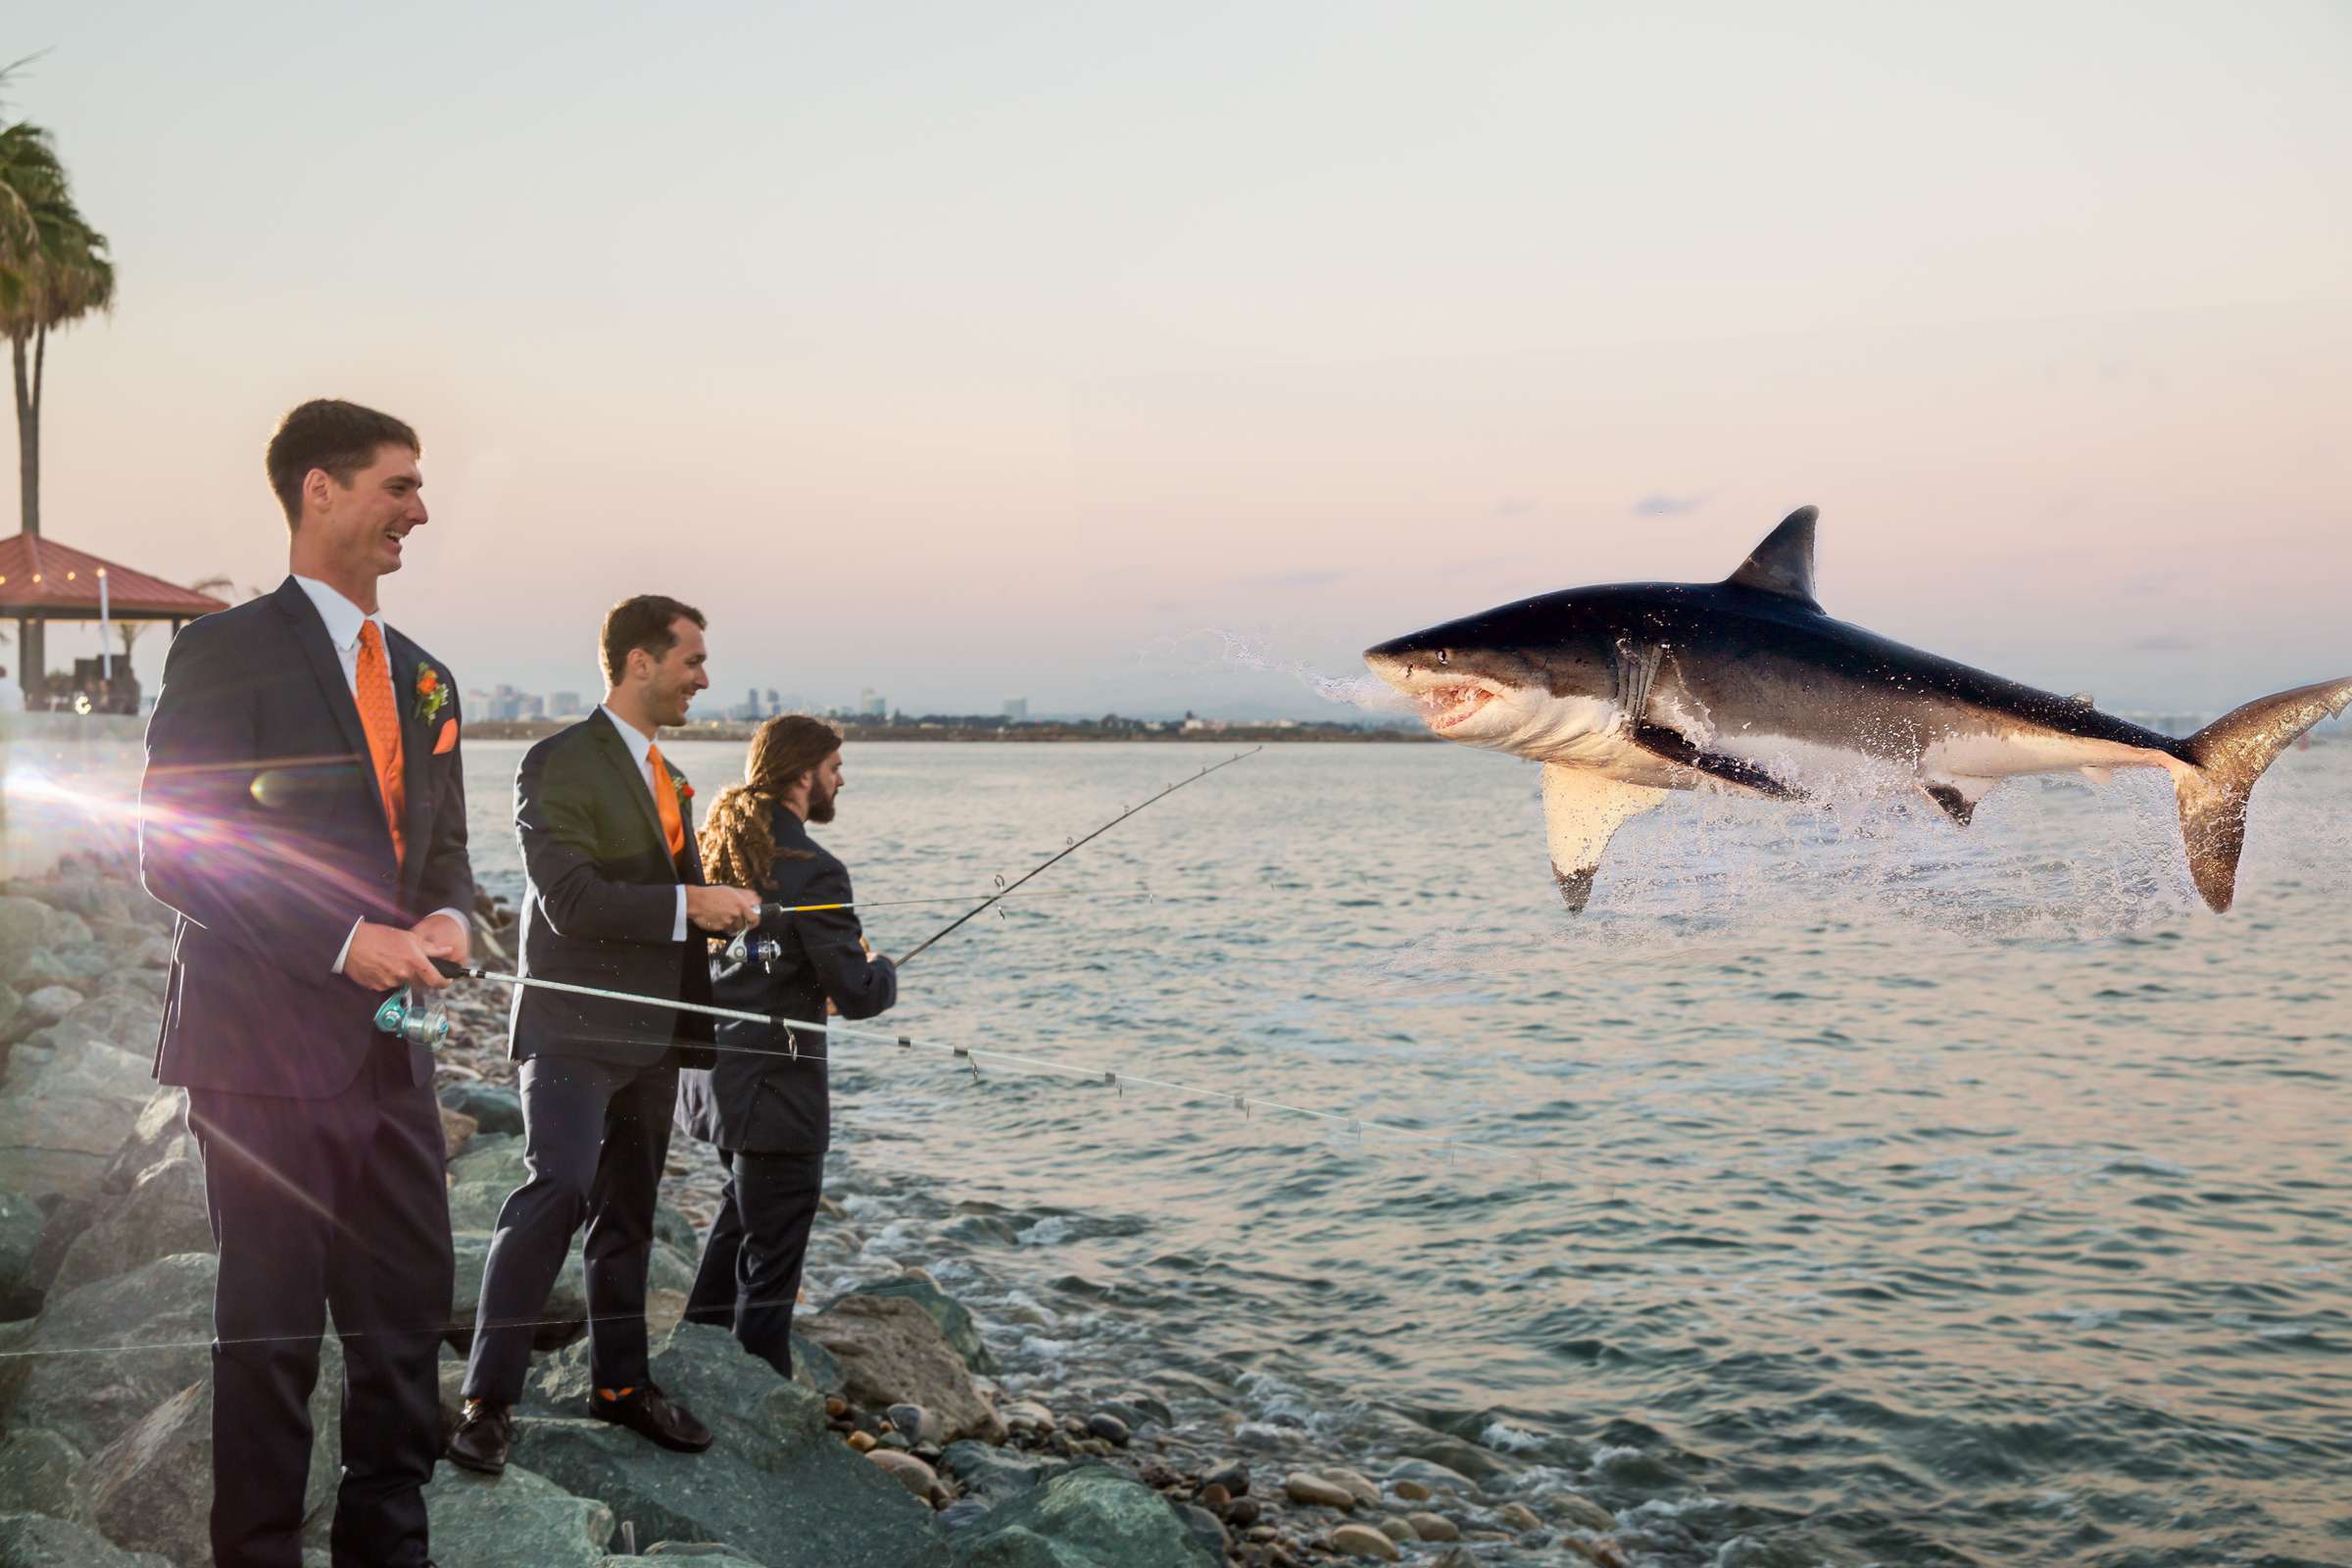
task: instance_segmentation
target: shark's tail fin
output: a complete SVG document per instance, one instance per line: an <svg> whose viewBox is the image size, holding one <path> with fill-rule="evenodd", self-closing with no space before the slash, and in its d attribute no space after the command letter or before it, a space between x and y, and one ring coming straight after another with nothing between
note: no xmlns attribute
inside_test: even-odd
<svg viewBox="0 0 2352 1568"><path fill-rule="evenodd" d="M2176 774L2176 790L2191 875L2204 899L2216 912L2226 911L2232 902L2236 870L2243 844L2247 806L2253 785L2276 758L2316 723L2352 706L2352 677L2294 689L2243 705L2179 744L2179 754L2194 771Z"/></svg>

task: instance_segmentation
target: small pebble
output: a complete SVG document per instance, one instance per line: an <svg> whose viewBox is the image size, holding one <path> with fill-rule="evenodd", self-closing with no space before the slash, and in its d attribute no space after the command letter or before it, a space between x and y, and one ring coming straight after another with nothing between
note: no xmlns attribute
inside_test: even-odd
<svg viewBox="0 0 2352 1568"><path fill-rule="evenodd" d="M1497 1510L1497 1516L1513 1529L1522 1533L1542 1529L1543 1522L1534 1512L1523 1504L1514 1501L1505 1504Z"/></svg>
<svg viewBox="0 0 2352 1568"><path fill-rule="evenodd" d="M1420 1540L1428 1542L1451 1542L1459 1539L1460 1531L1452 1521L1437 1514L1425 1512L1416 1512L1408 1515L1405 1522Z"/></svg>
<svg viewBox="0 0 2352 1568"><path fill-rule="evenodd" d="M1385 1518L1377 1521L1377 1528L1394 1542L1403 1543L1415 1539L1415 1533L1410 1525L1403 1520L1395 1518Z"/></svg>
<svg viewBox="0 0 2352 1568"><path fill-rule="evenodd" d="M877 1447L877 1440L873 1435L860 1431L854 1431L849 1435L848 1444L854 1449L861 1453L872 1451Z"/></svg>
<svg viewBox="0 0 2352 1568"><path fill-rule="evenodd" d="M1116 1447L1125 1447L1130 1440L1130 1430L1126 1422L1108 1412L1096 1412L1088 1418L1085 1429L1092 1435Z"/></svg>
<svg viewBox="0 0 2352 1568"><path fill-rule="evenodd" d="M1234 1499L1224 1487L1212 1483L1202 1487L1196 1496L1196 1500L1204 1507L1219 1511L1226 1509Z"/></svg>
<svg viewBox="0 0 2352 1568"><path fill-rule="evenodd" d="M838 1420L848 1416L850 1409L849 1402L837 1396L825 1398L824 1407L828 1419Z"/></svg>
<svg viewBox="0 0 2352 1568"><path fill-rule="evenodd" d="M1332 1548L1343 1555L1384 1561L1398 1561L1400 1555L1395 1543L1385 1534L1368 1526L1350 1523L1339 1526L1329 1539Z"/></svg>
<svg viewBox="0 0 2352 1568"><path fill-rule="evenodd" d="M1250 1493L1250 1471L1246 1461L1233 1461L1209 1472L1204 1479L1207 1484L1221 1486L1235 1498L1246 1496Z"/></svg>
<svg viewBox="0 0 2352 1568"><path fill-rule="evenodd" d="M1614 1532L1618 1526L1615 1516L1606 1508L1591 1499L1578 1494L1565 1494L1554 1499L1554 1504L1570 1523L1582 1528L1598 1532Z"/></svg>
<svg viewBox="0 0 2352 1568"><path fill-rule="evenodd" d="M1234 1500L1226 1511L1226 1517L1229 1524L1237 1528L1247 1529L1256 1524L1260 1516L1260 1506L1256 1498L1243 1497Z"/></svg>
<svg viewBox="0 0 2352 1568"><path fill-rule="evenodd" d="M1304 1504L1334 1507L1344 1510L1352 1509L1356 1500L1352 1493L1345 1487L1304 1472L1295 1472L1285 1477L1284 1492L1291 1500Z"/></svg>
<svg viewBox="0 0 2352 1568"><path fill-rule="evenodd" d="M938 1477L927 1464L911 1455L885 1448L877 1448L867 1453L868 1459L889 1472L914 1496L927 1500L941 1488Z"/></svg>
<svg viewBox="0 0 2352 1568"><path fill-rule="evenodd" d="M1383 1500L1380 1489L1366 1477L1355 1471L1344 1468L1324 1468L1318 1472L1323 1478L1344 1488L1351 1494L1357 1503L1369 1507L1378 1507Z"/></svg>
<svg viewBox="0 0 2352 1568"><path fill-rule="evenodd" d="M1432 1489L1417 1480L1403 1479L1393 1483L1394 1493L1399 1499L1410 1502L1429 1501L1434 1495Z"/></svg>

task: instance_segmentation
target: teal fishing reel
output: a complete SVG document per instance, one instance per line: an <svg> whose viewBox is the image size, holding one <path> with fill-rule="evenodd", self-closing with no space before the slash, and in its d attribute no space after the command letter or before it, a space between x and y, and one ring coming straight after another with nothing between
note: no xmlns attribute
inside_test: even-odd
<svg viewBox="0 0 2352 1568"><path fill-rule="evenodd" d="M375 1012L373 1021L375 1029L410 1044L421 1046L437 1052L449 1039L450 1025L445 1008L439 1001L420 998L412 988L404 988L387 996Z"/></svg>
<svg viewBox="0 0 2352 1568"><path fill-rule="evenodd" d="M737 933L726 943L720 954L721 962L738 966L758 962L764 972L772 973L781 956L781 945L777 939L753 929L748 929Z"/></svg>

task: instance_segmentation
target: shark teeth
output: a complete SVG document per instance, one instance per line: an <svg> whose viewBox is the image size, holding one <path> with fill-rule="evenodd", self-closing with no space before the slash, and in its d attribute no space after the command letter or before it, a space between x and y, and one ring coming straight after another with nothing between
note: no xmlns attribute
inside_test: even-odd
<svg viewBox="0 0 2352 1568"><path fill-rule="evenodd" d="M1465 683L1439 687L1419 695L1416 700L1424 712L1426 722L1433 731L1445 731L1460 724L1494 699L1494 694L1480 686Z"/></svg>

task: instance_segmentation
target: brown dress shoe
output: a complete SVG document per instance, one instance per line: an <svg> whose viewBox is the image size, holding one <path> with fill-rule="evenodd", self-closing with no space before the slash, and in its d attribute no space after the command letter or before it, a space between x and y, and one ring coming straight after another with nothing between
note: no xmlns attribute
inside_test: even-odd
<svg viewBox="0 0 2352 1568"><path fill-rule="evenodd" d="M648 1382L620 1393L616 1398L604 1390L592 1390L587 1399L589 1415L635 1432L662 1447L682 1452L702 1452L711 1446L714 1436L692 1412L668 1398L658 1387Z"/></svg>
<svg viewBox="0 0 2352 1568"><path fill-rule="evenodd" d="M446 1455L452 1463L475 1472L495 1476L502 1474L507 1465L513 1443L513 1415L507 1406L469 1398L466 1403L459 1427L450 1440Z"/></svg>

